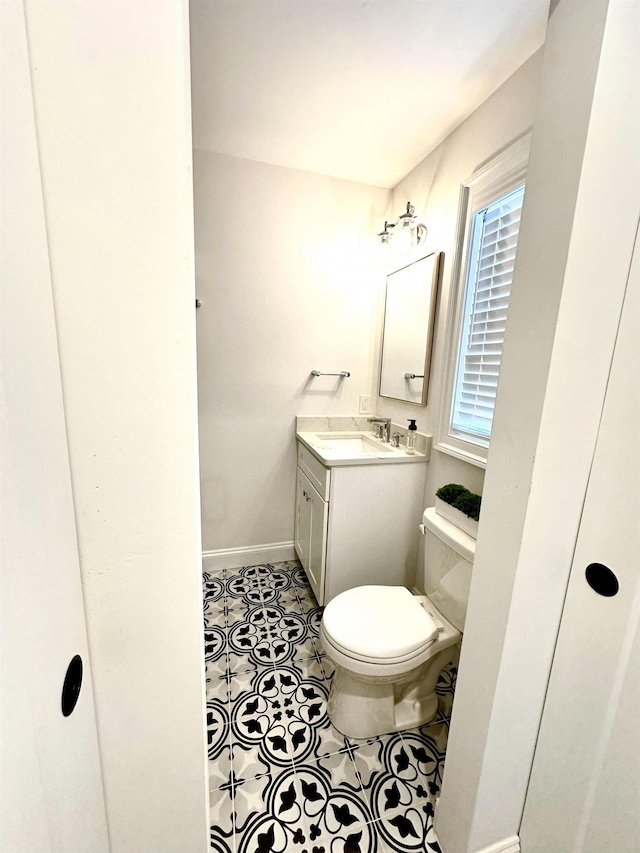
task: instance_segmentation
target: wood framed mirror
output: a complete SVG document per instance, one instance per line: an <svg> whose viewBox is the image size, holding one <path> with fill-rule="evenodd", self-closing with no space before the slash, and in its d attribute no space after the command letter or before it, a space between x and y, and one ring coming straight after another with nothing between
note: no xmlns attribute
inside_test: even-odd
<svg viewBox="0 0 640 853"><path fill-rule="evenodd" d="M437 294L444 253L434 252L407 264L387 276L380 374L379 395L420 406L426 406Z"/></svg>

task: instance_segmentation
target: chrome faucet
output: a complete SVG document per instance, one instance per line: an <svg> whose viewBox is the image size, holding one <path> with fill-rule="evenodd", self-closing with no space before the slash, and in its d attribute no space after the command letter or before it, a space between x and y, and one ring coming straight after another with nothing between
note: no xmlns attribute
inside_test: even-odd
<svg viewBox="0 0 640 853"><path fill-rule="evenodd" d="M389 443L390 439L391 431L391 418L385 418L373 417L367 419L368 422L382 425L382 434L381 438L384 443Z"/></svg>

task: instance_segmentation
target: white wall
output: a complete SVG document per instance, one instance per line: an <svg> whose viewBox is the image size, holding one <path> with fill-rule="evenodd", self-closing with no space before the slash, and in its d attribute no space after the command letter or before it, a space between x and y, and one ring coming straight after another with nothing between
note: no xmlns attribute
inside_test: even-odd
<svg viewBox="0 0 640 853"><path fill-rule="evenodd" d="M194 158L197 294L203 305L198 311L198 367L202 494L203 542L204 551L287 542L293 540L295 469L295 415L357 414L359 394L371 394L373 384L375 333L384 273L375 264L376 233L387 215L388 190L195 149ZM352 372L350 378L310 377L311 369Z"/></svg>
<svg viewBox="0 0 640 853"><path fill-rule="evenodd" d="M423 408L378 397L376 404L378 413L402 423L408 418L417 418L418 430L435 435L441 408L446 366L446 325L450 306L451 276L456 246L456 232L461 183L504 148L527 132L532 125L541 67L541 51L538 51L492 95L394 188L391 212L396 217L410 200L429 229L425 251L441 251L445 253L442 282L438 300L427 405ZM481 469L434 449L429 467L424 506L432 505L436 489L449 482L461 482L473 491L482 492L484 473Z"/></svg>
<svg viewBox="0 0 640 853"><path fill-rule="evenodd" d="M542 55L540 50L481 105L440 145L400 182L393 192L391 214L396 217L410 200L429 229L424 251L443 251L445 255L441 286L437 304L427 406L422 408L380 397L376 397L376 412L403 424L407 418L416 418L418 429L434 435L435 444L444 388L446 364L446 331L450 300L460 189L461 183L504 148L527 132L531 128L539 85ZM436 490L442 485L452 482L460 483L476 493L482 493L485 473L482 469L434 449L429 463L423 506L432 506ZM419 554L418 579L421 571L421 554ZM406 581L413 585L414 579L410 574ZM378 387L377 366L374 386Z"/></svg>
<svg viewBox="0 0 640 853"><path fill-rule="evenodd" d="M54 295L58 327L67 430L110 838L112 853L196 853L208 847L203 698L204 694L197 449L194 293L187 9L185 2L36 2L27 2L27 21Z"/></svg>
<svg viewBox="0 0 640 853"><path fill-rule="evenodd" d="M468 853L517 836L575 540L583 504L640 205L640 184L637 159L638 140L627 117L624 86L636 87L636 73L620 72L619 55L632 55L632 41L603 30L608 6L607 1L584 3L562 0L552 12L545 50L539 106L536 113L527 186L480 529L443 785L435 826L448 853Z"/></svg>

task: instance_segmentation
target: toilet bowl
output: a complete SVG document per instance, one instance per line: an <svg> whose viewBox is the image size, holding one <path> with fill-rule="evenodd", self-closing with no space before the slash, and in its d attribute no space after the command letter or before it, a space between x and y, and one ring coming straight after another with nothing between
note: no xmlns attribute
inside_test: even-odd
<svg viewBox="0 0 640 853"><path fill-rule="evenodd" d="M344 735L358 739L413 728L427 723L437 714L438 704L435 689L441 670L457 658L466 610L475 540L429 508L424 512L421 530L425 536L425 555L424 584L427 595L415 594L400 586L363 586L344 591L326 605L320 629L320 637L326 653L335 666L328 706L328 715L334 727Z"/></svg>

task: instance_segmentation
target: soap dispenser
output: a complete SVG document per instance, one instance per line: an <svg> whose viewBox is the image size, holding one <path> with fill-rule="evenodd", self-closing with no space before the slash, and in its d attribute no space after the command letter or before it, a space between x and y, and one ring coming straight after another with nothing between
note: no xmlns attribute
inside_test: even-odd
<svg viewBox="0 0 640 853"><path fill-rule="evenodd" d="M416 434L417 428L415 419L409 419L409 425L406 437L406 453L409 455L414 455L416 451L415 450L415 444Z"/></svg>

